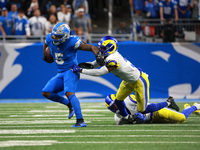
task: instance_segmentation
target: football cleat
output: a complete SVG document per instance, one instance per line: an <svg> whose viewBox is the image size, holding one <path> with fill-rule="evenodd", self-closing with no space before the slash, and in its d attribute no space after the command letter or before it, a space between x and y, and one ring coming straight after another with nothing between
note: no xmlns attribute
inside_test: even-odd
<svg viewBox="0 0 200 150"><path fill-rule="evenodd" d="M67 106L68 106L69 110L68 120L69 119L71 119L75 113L73 108L70 102L69 102Z"/></svg>
<svg viewBox="0 0 200 150"><path fill-rule="evenodd" d="M200 115L200 103L199 105L196 101L193 105L194 106L198 109L192 113L195 113L193 114Z"/></svg>
<svg viewBox="0 0 200 150"><path fill-rule="evenodd" d="M186 103L185 105L184 103L184 109L190 108L191 106L190 105Z"/></svg>
<svg viewBox="0 0 200 150"><path fill-rule="evenodd" d="M174 110L179 111L179 106L175 103L174 98L170 96L171 97L167 97L169 98L165 101L171 104L167 107L169 108L176 109Z"/></svg>
<svg viewBox="0 0 200 150"><path fill-rule="evenodd" d="M77 119L76 125L75 123L72 127L87 127L87 126L83 119L80 120L82 121L78 121Z"/></svg>

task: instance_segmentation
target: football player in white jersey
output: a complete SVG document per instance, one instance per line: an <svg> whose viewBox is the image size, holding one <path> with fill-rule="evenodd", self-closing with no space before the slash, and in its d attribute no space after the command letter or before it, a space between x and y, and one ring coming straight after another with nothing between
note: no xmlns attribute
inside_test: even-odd
<svg viewBox="0 0 200 150"><path fill-rule="evenodd" d="M154 112L146 113L147 114L142 114L138 112L137 103L137 99L136 101L135 95L132 94L127 97L124 101L126 105L127 112L131 115L133 115L132 119L133 120L128 122L122 118L122 117L119 113L119 111L117 107L114 102L115 100L115 95L114 94L108 95L105 99L105 103L108 109L115 113L114 118L117 124L118 125L127 124L131 124L150 123L184 123L188 116L193 113L197 115L200 115L200 104L196 103L192 106L185 104L184 107L185 108L181 113L174 110L166 107L167 106L166 102L156 103L157 104L152 103L148 103L148 107L152 105L156 105L157 109L154 110Z"/></svg>
<svg viewBox="0 0 200 150"><path fill-rule="evenodd" d="M121 55L118 51L118 42L114 37L108 36L106 36L102 38L98 44L98 48L102 55L104 55L104 62L103 66L99 69L83 69L76 65L74 65L73 70L75 72L79 72L88 75L97 76L101 76L110 72L119 77L122 81L116 95L116 98L114 102L115 103L124 119L130 120L131 115L129 115L127 111L125 106L124 99L132 93L135 92L136 100L137 98L137 105L138 111L142 113L147 113L151 111L147 108L147 104L149 100L149 82L148 75L137 68L129 61ZM95 60L94 62L87 63L85 64L90 64L93 68L97 68L101 65L98 65ZM180 109L179 108L175 103L172 102L172 105L175 104L176 111ZM173 100L173 98L169 97L169 101L174 101Z"/></svg>

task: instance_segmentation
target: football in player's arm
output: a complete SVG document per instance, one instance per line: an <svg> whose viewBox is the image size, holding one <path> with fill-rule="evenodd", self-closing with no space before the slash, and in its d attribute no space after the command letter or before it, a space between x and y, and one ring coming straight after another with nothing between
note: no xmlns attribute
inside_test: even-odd
<svg viewBox="0 0 200 150"><path fill-rule="evenodd" d="M167 106L167 102L168 101L159 103L153 104L155 103L150 103L149 102L148 107L152 107L153 106L158 108L151 111L153 112L142 114L138 111L137 106L137 100L133 94L129 95L124 101L126 105L126 108L130 115L132 115L132 120L127 122L127 121L123 119L123 118L120 114L118 109L114 102L115 98L115 95L113 94L110 95L108 95L105 99L105 103L108 109L114 113L115 113L114 118L116 122L117 125L128 124L132 124L151 123L184 123L187 118L188 118L190 114L194 113L195 114L200 115L200 104L196 103L192 106L185 104L184 107L185 108L181 113L174 110L165 106Z"/></svg>
<svg viewBox="0 0 200 150"><path fill-rule="evenodd" d="M61 103L69 107L69 113L68 118L70 119L74 114L75 112L76 118L76 123L71 127L86 127L86 125L83 119L83 118L79 101L75 94L76 89L78 80L79 80L80 75L79 73L75 73L71 70L73 66L78 64L77 59L77 50L92 51L96 56L96 60L100 65L103 61L102 57L103 58L100 54L97 47L93 46L94 45L85 44L82 42L78 36L70 36L70 27L65 23L60 22L55 25L51 33L49 33L46 37L46 39L43 48L43 60L49 62L47 59L47 56L45 56L47 47L49 48L52 56L57 65L58 69L58 73L48 81L42 91L42 95L48 99L52 100L52 101ZM60 92L63 91L68 99L65 98L57 94Z"/></svg>

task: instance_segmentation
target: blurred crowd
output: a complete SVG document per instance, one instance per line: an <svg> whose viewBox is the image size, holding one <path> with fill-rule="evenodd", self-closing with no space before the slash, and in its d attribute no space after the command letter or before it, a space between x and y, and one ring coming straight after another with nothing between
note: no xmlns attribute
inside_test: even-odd
<svg viewBox="0 0 200 150"><path fill-rule="evenodd" d="M50 33L54 25L58 22L64 22L70 25L71 29L71 35L77 34L81 36L82 40L85 40L91 31L92 30L91 19L89 12L92 12L92 15L95 15L96 7L101 3L102 3L104 11L108 11L108 6L105 4L109 2L105 0L100 1L96 0L35 0L0 0L1 15L0 18L0 35L6 36L9 35L24 35L28 37L32 35L35 36L41 36ZM131 15L138 19L159 19L162 21L171 22L168 20L173 20L178 21L181 19L198 18L198 4L199 0L126 0L129 4ZM119 22L119 27L115 29L114 33L119 34L126 34L132 32L131 28L127 27L126 21ZM121 0L114 0L114 5L117 4L120 6L125 1ZM93 4L93 6L89 8L90 5Z"/></svg>
<svg viewBox="0 0 200 150"><path fill-rule="evenodd" d="M9 35L23 35L27 37L34 36L43 36L51 32L52 29L57 22L64 22L70 25L71 29L71 35L80 35L83 41L91 31L91 18L88 12L88 0L41 0L43 1L35 0L0 0L1 13L0 20L0 35L6 36Z"/></svg>

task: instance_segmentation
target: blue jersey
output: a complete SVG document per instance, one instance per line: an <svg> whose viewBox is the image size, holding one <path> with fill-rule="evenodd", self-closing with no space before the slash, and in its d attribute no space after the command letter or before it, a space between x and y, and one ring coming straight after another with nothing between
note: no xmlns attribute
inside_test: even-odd
<svg viewBox="0 0 200 150"><path fill-rule="evenodd" d="M160 7L163 7L163 14L164 18L168 19L172 19L174 15L174 9L177 9L177 7L175 3L171 1L168 3L165 2L167 1L163 1L161 2L160 3Z"/></svg>
<svg viewBox="0 0 200 150"><path fill-rule="evenodd" d="M0 8L3 8L7 6L7 0L0 0Z"/></svg>
<svg viewBox="0 0 200 150"><path fill-rule="evenodd" d="M4 30L7 35L12 35L13 24L13 20L11 18L3 16L0 16L0 26L2 26ZM0 35L2 35L1 31L0 30Z"/></svg>
<svg viewBox="0 0 200 150"><path fill-rule="evenodd" d="M181 10L186 10L187 7L191 5L191 0L176 0L177 4ZM190 12L191 14L190 8L186 13L185 15L181 14L180 11L178 11L180 19L181 18L190 18Z"/></svg>
<svg viewBox="0 0 200 150"><path fill-rule="evenodd" d="M145 7L145 0L134 0L134 8L135 10L139 10L143 11Z"/></svg>
<svg viewBox="0 0 200 150"><path fill-rule="evenodd" d="M71 36L62 44L57 46L53 44L53 42L51 38L51 34L48 34L46 37L46 43L50 49L55 62L56 62L58 68L58 72L63 72L68 70L72 68L74 64L78 64L77 57L77 51L79 47L82 42L78 36Z"/></svg>
<svg viewBox="0 0 200 150"><path fill-rule="evenodd" d="M145 10L146 12L150 12L151 13L151 17L154 18L156 18L158 15L158 7L153 0L150 4L148 1L146 7L145 5Z"/></svg>
<svg viewBox="0 0 200 150"><path fill-rule="evenodd" d="M15 23L15 35L26 35L26 29L29 28L29 25L27 17L23 16L25 17L21 18L19 16L17 17L16 17L14 21Z"/></svg>
<svg viewBox="0 0 200 150"><path fill-rule="evenodd" d="M18 15L18 11L14 12L13 11L9 11L8 13L8 17L12 19L13 21Z"/></svg>

